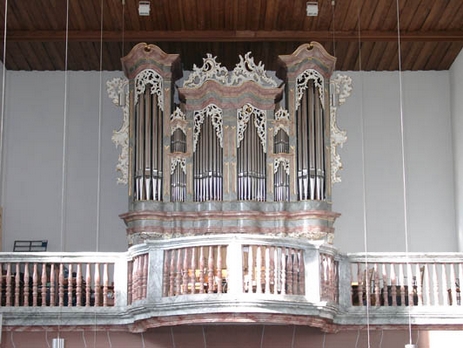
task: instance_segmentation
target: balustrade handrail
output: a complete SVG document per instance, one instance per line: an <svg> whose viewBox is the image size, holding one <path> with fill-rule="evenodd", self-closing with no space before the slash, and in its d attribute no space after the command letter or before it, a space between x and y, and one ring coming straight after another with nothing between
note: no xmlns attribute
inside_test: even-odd
<svg viewBox="0 0 463 348"><path fill-rule="evenodd" d="M429 263L451 263L463 261L463 253L459 252L382 252L360 252L358 253L349 253L345 254L347 259L351 262L376 263L389 263L400 264L424 262Z"/></svg>

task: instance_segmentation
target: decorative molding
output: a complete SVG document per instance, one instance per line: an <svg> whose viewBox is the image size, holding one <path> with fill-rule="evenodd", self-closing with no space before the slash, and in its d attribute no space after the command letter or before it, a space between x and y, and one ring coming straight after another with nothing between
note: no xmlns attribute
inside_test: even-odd
<svg viewBox="0 0 463 348"><path fill-rule="evenodd" d="M252 52L247 52L244 57L239 55L240 62L236 64L234 70L230 72L218 62L216 60L217 57L213 57L209 52L206 58L203 58L203 66L199 69L195 64L193 67L193 71L183 85L184 88L196 88L201 86L207 81L215 81L226 86L238 86L247 81L253 81L265 87L277 87L277 82L272 78L268 76L266 71L262 62L256 64L253 57L250 56Z"/></svg>
<svg viewBox="0 0 463 348"><path fill-rule="evenodd" d="M307 89L309 80L314 80L314 84L319 90L319 94L320 102L323 108L325 107L324 102L325 98L324 97L324 79L322 75L317 71L313 69L307 69L297 77L296 82L296 105L295 109L297 110L299 108L301 100L303 96L304 90Z"/></svg>
<svg viewBox="0 0 463 348"><path fill-rule="evenodd" d="M201 125L203 124L205 116L210 117L215 130L216 130L216 134L220 141L220 145L223 149L223 119L222 110L214 104L210 104L205 108L201 110L194 112L194 119L193 142L193 152L195 152L197 143L201 129Z"/></svg>
<svg viewBox="0 0 463 348"><path fill-rule="evenodd" d="M145 69L140 72L135 78L135 83L134 104L137 104L139 95L145 92L146 85L151 84L150 93L153 94L157 94L158 98L158 105L161 110L164 111L163 94L163 79L158 73L151 69Z"/></svg>
<svg viewBox="0 0 463 348"><path fill-rule="evenodd" d="M343 145L347 140L347 135L346 131L340 130L337 125L337 108L342 105L350 95L352 90L352 79L346 75L337 74L334 78L331 79L330 122L331 127L330 131L331 163L331 184L341 182L341 179L338 173L342 168L342 162L340 156L337 151L338 146L343 147Z"/></svg>
<svg viewBox="0 0 463 348"><path fill-rule="evenodd" d="M264 153L266 153L266 114L264 110L258 109L248 103L241 108L237 110L237 140L238 142L237 147L239 147L241 142L244 138L244 133L246 129L251 115L254 114L254 123L257 129L257 133L261 141Z"/></svg>
<svg viewBox="0 0 463 348"><path fill-rule="evenodd" d="M128 85L128 80L125 78L114 78L106 82L108 96L116 106L120 106L119 101L121 94L125 95L125 103L122 107L123 113L123 122L120 129L114 131L111 139L114 144L121 149L118 159L118 163L116 166L116 171L119 171L121 175L117 180L118 184L128 184L128 174L129 160L128 156L129 142L129 93L124 93Z"/></svg>

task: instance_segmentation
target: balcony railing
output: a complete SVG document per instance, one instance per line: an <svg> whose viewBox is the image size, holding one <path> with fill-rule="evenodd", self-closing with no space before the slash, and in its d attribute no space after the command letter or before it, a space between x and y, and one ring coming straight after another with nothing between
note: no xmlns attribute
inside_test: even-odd
<svg viewBox="0 0 463 348"><path fill-rule="evenodd" d="M402 325L411 319L416 324L441 327L446 324L463 323L463 311L460 294L460 280L463 275L463 255L444 253L427 254L397 253L342 254L329 245L288 238L270 238L258 235L223 235L212 238L205 236L153 241L138 245L123 253L0 253L2 277L0 313L5 327L69 325L87 325L92 322L107 326L127 326L132 332L154 326L211 321L226 322L249 320L277 323L291 322L322 326L329 322L329 327L361 325L367 320L365 314L368 308L370 324L375 325Z"/></svg>

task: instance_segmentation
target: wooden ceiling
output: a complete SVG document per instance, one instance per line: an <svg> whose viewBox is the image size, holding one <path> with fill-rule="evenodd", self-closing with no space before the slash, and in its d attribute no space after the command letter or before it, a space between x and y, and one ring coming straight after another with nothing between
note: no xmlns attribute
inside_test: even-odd
<svg viewBox="0 0 463 348"><path fill-rule="evenodd" d="M10 70L121 70L120 58L139 42L154 43L168 53L180 53L184 69L191 70L194 64L201 66L206 53L212 53L222 65L232 69L239 60L238 55L251 51L256 62L263 61L267 70L275 70L278 55L291 53L302 43L318 41L332 54L337 57L337 70L399 70L399 56L402 70L447 70L463 47L463 0L335 0L318 0L319 16L306 17L306 0L151 0L151 14L147 17L138 16L138 0L111 0L4 0L0 6L1 28L7 22L6 55L2 54L6 38L2 29L1 56ZM5 22L5 4L7 4L7 17ZM400 9L397 16L397 1Z"/></svg>

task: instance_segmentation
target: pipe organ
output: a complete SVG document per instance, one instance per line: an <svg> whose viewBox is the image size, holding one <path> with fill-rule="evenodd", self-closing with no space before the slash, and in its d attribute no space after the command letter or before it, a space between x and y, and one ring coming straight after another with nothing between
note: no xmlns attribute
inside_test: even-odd
<svg viewBox="0 0 463 348"><path fill-rule="evenodd" d="M239 64L230 72L208 53L201 67L194 66L191 72L181 72L179 55L165 53L155 45L137 44L122 61L125 74L129 81L128 126L128 175L130 212L124 215L132 245L146 239L187 234L256 231L279 235L284 234L304 235L314 239L325 238L333 232L331 226L337 214L331 212L330 202L331 176L331 163L330 78L336 61L317 43L313 42L299 47L293 54L279 56L280 69L273 75L266 72L262 63L256 64L249 53L239 57ZM287 225L292 215L300 217L301 212L308 215L293 226ZM265 222L242 216L258 212ZM276 221L274 212L280 212ZM150 218L139 218L147 214Z"/></svg>

